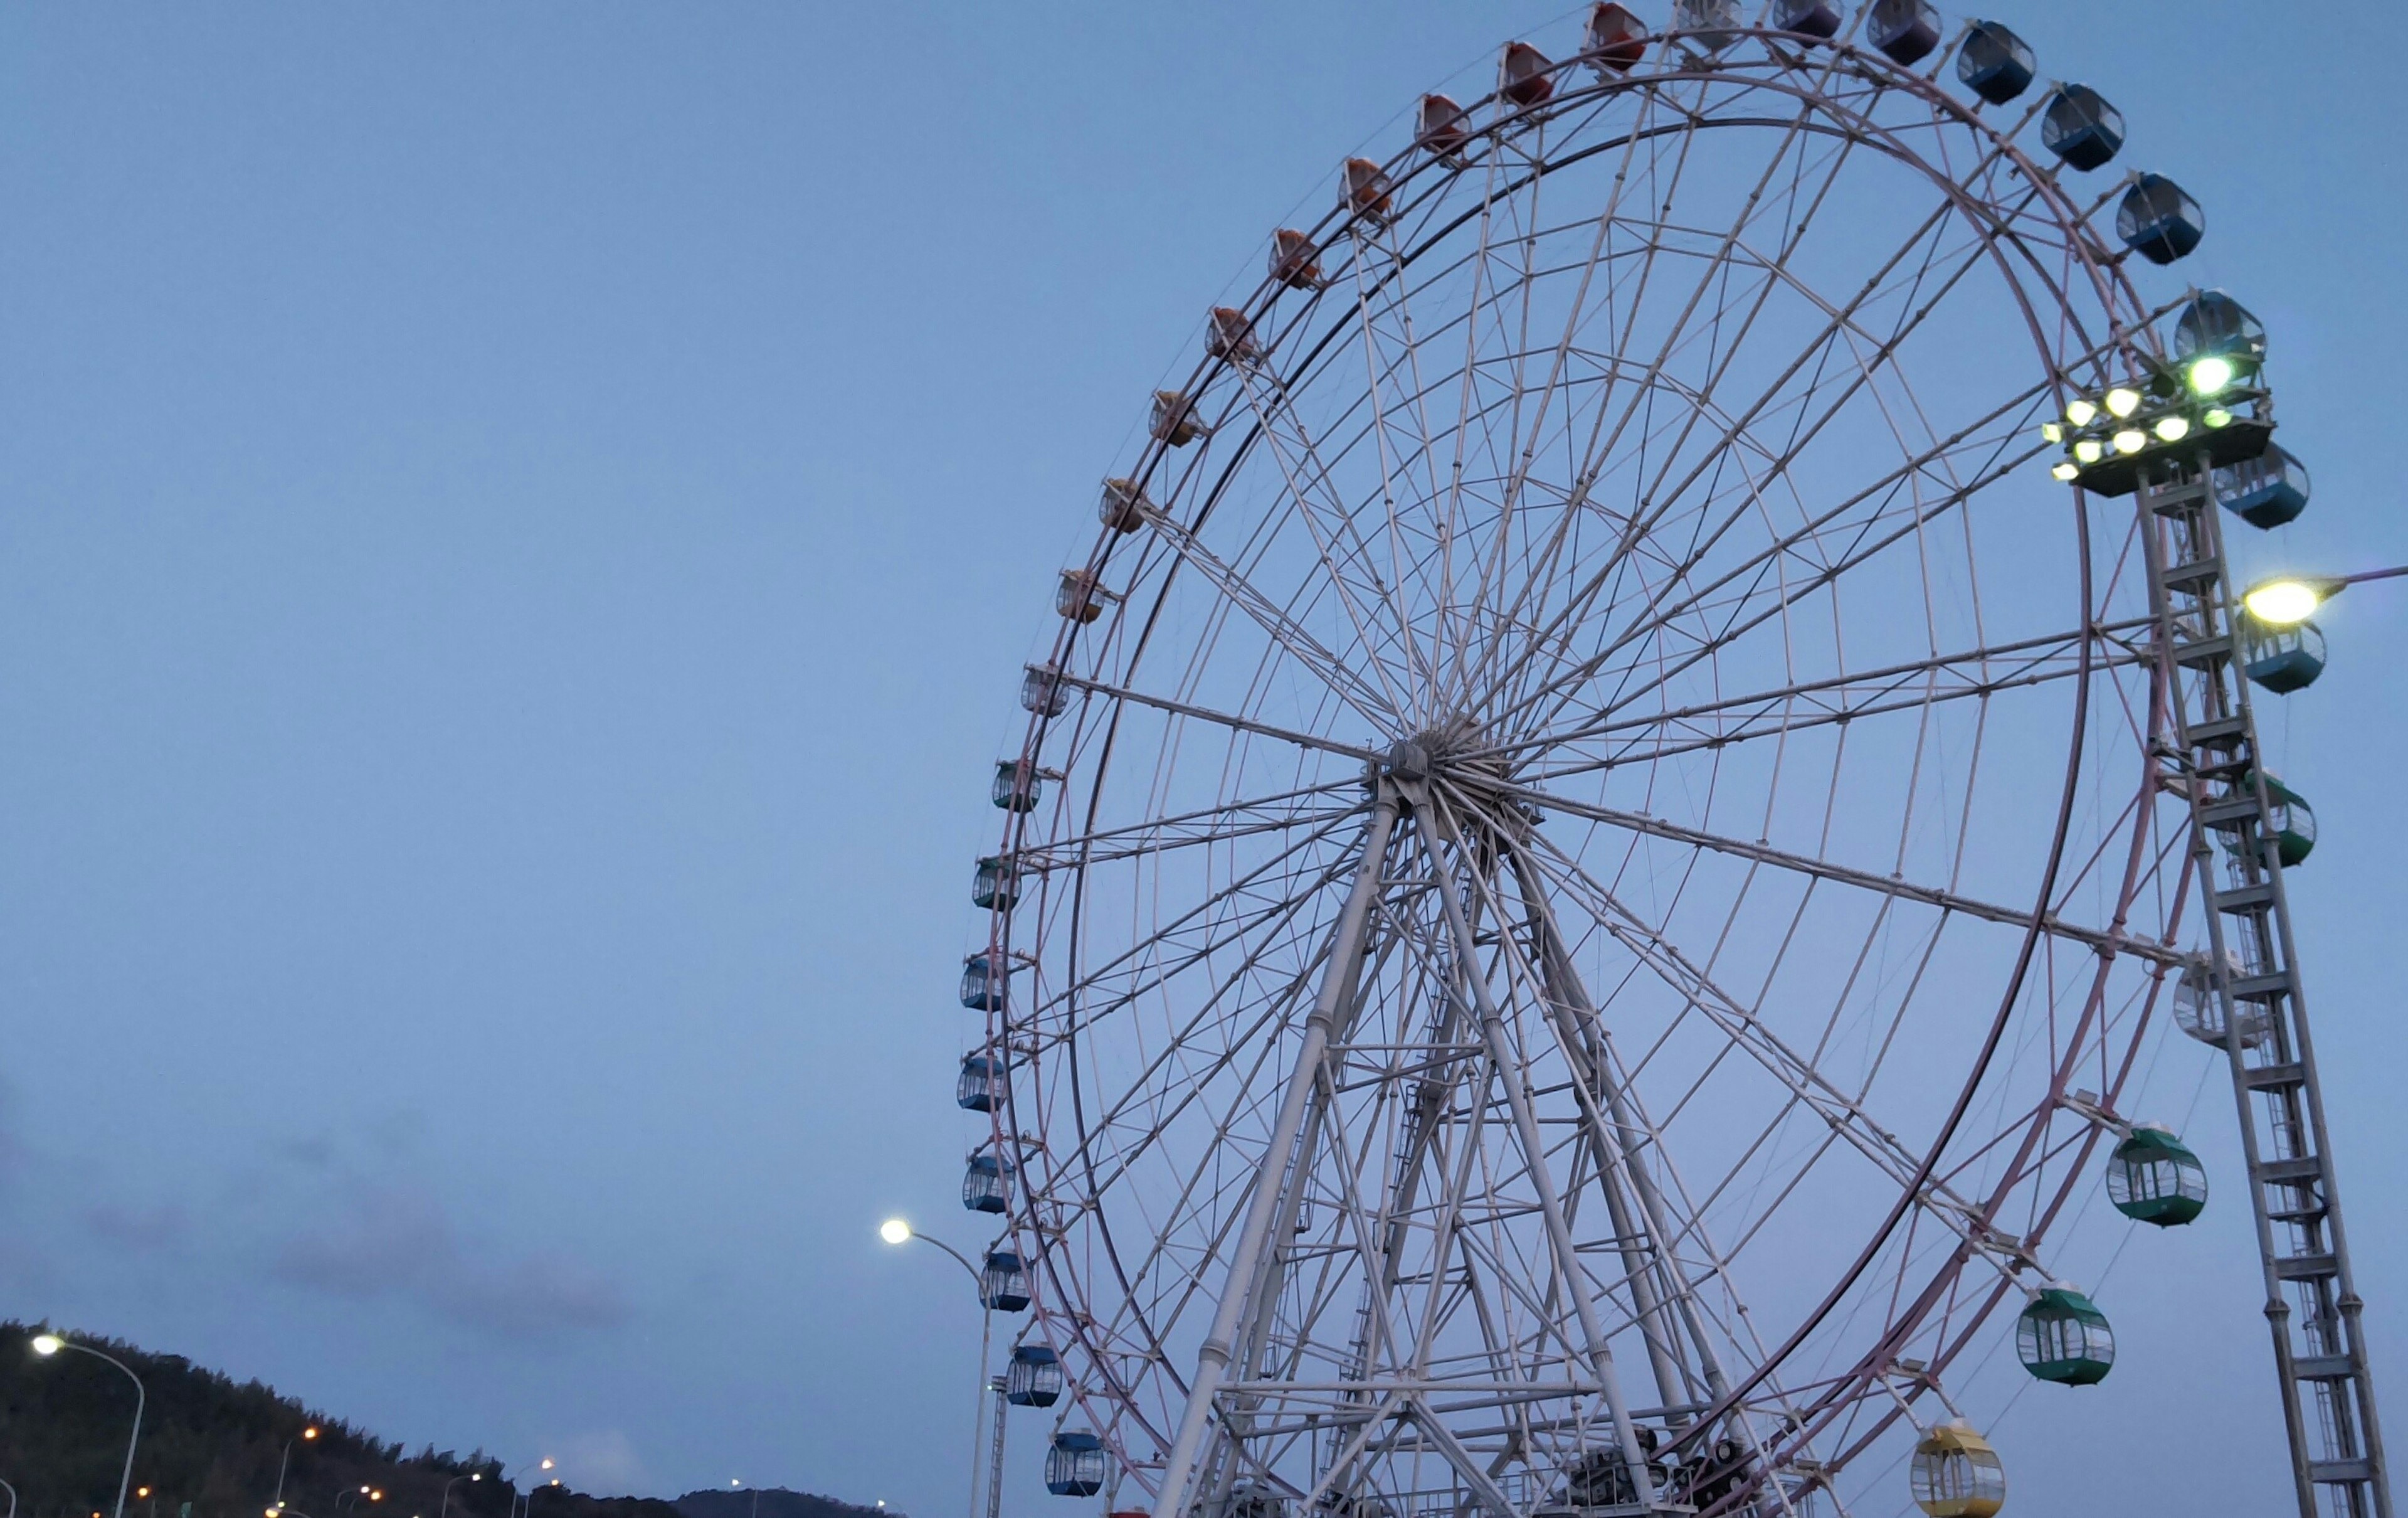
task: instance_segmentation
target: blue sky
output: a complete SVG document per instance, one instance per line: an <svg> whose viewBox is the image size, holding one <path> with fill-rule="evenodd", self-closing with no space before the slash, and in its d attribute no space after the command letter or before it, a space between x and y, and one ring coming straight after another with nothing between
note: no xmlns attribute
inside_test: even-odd
<svg viewBox="0 0 2408 1518"><path fill-rule="evenodd" d="M950 1070L967 1032L949 992L970 924L968 864L993 833L983 772L1015 730L1018 665L1048 629L1052 573L1092 533L1091 492L1219 291L1254 277L1268 229L1324 198L1346 152L1397 144L1417 94L1515 36L1566 36L1552 6L16 6L0 12L0 1314L46 1315L255 1376L408 1442L561 1455L577 1485L665 1494L742 1477L941 1514L959 1503L974 1309L941 1256L882 1252L873 1224L900 1209L968 1244ZM2044 74L2098 84L2131 119L2130 163L2173 173L2207 206L2209 239L2183 273L2236 291L2271 326L2286 441L2316 472L2315 506L2243 567L2343 569L2408 561L2396 459L2403 189L2386 7L2317 7L2314 31L2240 3L2017 1L1998 12L2039 48ZM2326 840L2293 887L2378 1366L2408 1396L2396 927L2408 804L2388 760L2408 740L2408 597L2370 586L2332 608L2333 670L2264 717L2286 778L2315 802ZM2199 1399L2194 1443L2139 1471L2091 1409L2019 1407L2031 1493L2278 1503L2270 1382L2246 1227L2229 1205L2183 1240L2140 1239L2124 1268L2166 1281L2125 1316L2124 1391ZM2212 1085L2195 1123L2232 1204L2229 1105Z"/></svg>

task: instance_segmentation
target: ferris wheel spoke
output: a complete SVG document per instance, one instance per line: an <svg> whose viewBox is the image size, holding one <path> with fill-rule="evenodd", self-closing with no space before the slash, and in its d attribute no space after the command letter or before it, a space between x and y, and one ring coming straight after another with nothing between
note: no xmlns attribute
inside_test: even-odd
<svg viewBox="0 0 2408 1518"><path fill-rule="evenodd" d="M1426 688L1429 674L1412 640L1411 617L1400 600L1394 574L1384 580L1373 571L1365 586L1354 586L1342 563L1371 565L1371 549L1357 531L1310 427L1286 402L1285 389L1246 366L1239 366L1240 384L1258 428L1279 467L1297 517L1304 527L1360 643L1380 677L1388 705L1400 713L1409 707L1389 678L1385 662L1374 655L1383 641L1373 636L1374 622L1357 597L1367 593L1385 609L1406 677L1415 688ZM1393 555L1394 503L1383 485L1388 473L1386 426L1374 386L1369 427L1378 445ZM1314 505L1315 496L1324 496L1329 522Z"/></svg>
<svg viewBox="0 0 2408 1518"><path fill-rule="evenodd" d="M1571 470L1574 503L1584 498L1644 399L1666 383L1670 362L1682 348L1691 320L1716 282L1746 249L1745 235L1760 219L1783 209L1796 217L1783 231L1782 257L1794 249L1834 185L1856 143L1845 138L1830 155L1829 166L1799 211L1805 155L1801 153L1786 194L1766 195L1794 151L1802 145L1813 108L1804 107L1775 148L1738 217L1706 256L1688 300L1619 413L1611 412L1611 386L1600 396L1584 458ZM1504 607L1492 630L1492 648L1501 651L1501 640L1528 597L1550 583L1554 563L1578 513L1568 509L1559 520L1554 538L1523 582L1525 588L1512 606ZM1778 285L1777 279L1766 278L1729 339L1723 361L1695 398L1699 407L1710 402L1718 376L1730 367ZM1649 265L1663 242L1670 195L1649 225ZM1777 266L1751 253L1745 262L1770 271ZM1713 331L1720 336L1721 312L1717 311Z"/></svg>
<svg viewBox="0 0 2408 1518"><path fill-rule="evenodd" d="M1541 867L1560 887L1589 895L1599 908L1598 925L1670 991L1704 1018L1904 1193L1917 1209L2002 1272L2042 1267L2020 1239L1994 1228L1983 1208L1956 1193L1899 1139L1869 1116L1858 1098L1845 1093L1761 1021L1756 1013L1687 960L1674 945L1568 857L1541 846Z"/></svg>
<svg viewBox="0 0 2408 1518"><path fill-rule="evenodd" d="M1015 869L1039 875L1165 855L1181 849L1305 828L1318 829L1368 809L1369 800L1305 809L1304 802L1333 801L1363 787L1359 777L1259 796L1144 821L1051 838L1040 844L1026 844L1007 858Z"/></svg>
<svg viewBox="0 0 2408 1518"><path fill-rule="evenodd" d="M2038 449L2009 453L2015 441L2007 431L1989 437L1968 430L1907 464L1792 532L1781 535L1704 585L1689 586L1684 597L1654 600L1646 615L1633 620L1591 656L1577 660L1513 701L1499 717L1522 718L1544 700L1555 702L1551 717L1567 708L1582 687L1612 668L1615 656L1665 631L1678 617L1700 613L1713 604L1707 598L1739 586L1742 593L1722 627L1655 672L1654 679L1617 693L1623 702L1655 690L1753 630L1837 583L1845 573L1905 541L2029 461ZM1928 460L1968 443L1991 450L1991 459L1971 480L1929 499L1909 493L1903 509L1885 506L1845 528L1854 535L1840 557L1825 566L1799 566L1807 571L1796 579L1770 572L1803 545L1815 542L1855 509L1878 495L1895 496ZM1982 426L1993 426L2037 398L2034 390L1983 419ZM1758 603L1756 588L1770 581L1773 594ZM1544 730L1525 720L1520 730ZM1501 718L1494 730L1510 730Z"/></svg>
<svg viewBox="0 0 2408 1518"><path fill-rule="evenodd" d="M1540 637L1532 639L1507 672L1500 688L1517 682L1521 666L1552 643L1612 585L1629 556L1658 528L1697 483L1742 443L1753 421L1770 412L1791 381L1854 329L1857 315L1877 296L1891 293L1887 282L1922 240L1943 224L1950 208L1945 202L1916 228L1875 280L1844 305L1835 307L1804 294L1827 312L1826 325L1807 346L1726 429L1677 483L1662 472L1641 498L1663 503L1643 518L1634 511L1629 528ZM1896 352L1988 252L1987 241L1978 241L1949 271L1939 292L1903 315L1899 325L1885 337L1863 336L1877 346L1871 357L1859 356L1851 374L1815 415L1802 410L1783 446L1770 455L1774 473L1785 477L1795 460L1895 356ZM1784 543L1784 550L1812 540L1812 534L1874 493L1908 482L1942 460L1971 432L2028 409L2043 389L2038 383L1945 442L1923 454ZM1751 489L1713 534L1702 534L1680 560L1680 580L1703 559L1704 552L1749 509L1757 493ZM1496 718L1500 724L1560 687L1560 674L1515 701ZM1607 658L1641 629L1627 629L1598 658ZM1669 471L1682 455L1678 446L1667 450L1664 470ZM1801 408L1821 385L1817 383L1796 399ZM1911 279L1918 286L1928 270L1929 256ZM1766 297L1778 281L1767 277Z"/></svg>
<svg viewBox="0 0 2408 1518"><path fill-rule="evenodd" d="M1157 533L1181 561L1191 566L1248 616L1297 664L1314 675L1331 692L1376 726L1392 725L1400 714L1389 692L1366 686L1346 660L1324 646L1275 602L1204 545L1190 530L1167 513L1157 513L1148 517Z"/></svg>
<svg viewBox="0 0 2408 1518"><path fill-rule="evenodd" d="M1522 777L1538 786L1617 764L1644 762L1896 713L1911 711L2150 663L2148 646L2131 635L2146 631L2148 618L2126 618L2081 630L2031 638L1645 713L1627 712L1630 697L1600 710L1598 716L1575 727L1498 744L1480 753L1503 757L1576 750L1563 760L1545 762ZM2086 642L2096 643L2086 671L2080 657ZM1592 757L1576 751L1583 744L1602 744Z"/></svg>
<svg viewBox="0 0 2408 1518"><path fill-rule="evenodd" d="M1575 800L1534 787L1506 785L1499 790L1515 801L1640 834L1732 857L1941 910L1945 913L2021 929L2037 928L2045 933L2104 954L2127 954L2157 963L2180 964L2184 956L2146 939L2066 921L2062 917L1984 902L1956 890L1918 884L1898 875L1885 875L1755 842L1743 841L1658 817Z"/></svg>

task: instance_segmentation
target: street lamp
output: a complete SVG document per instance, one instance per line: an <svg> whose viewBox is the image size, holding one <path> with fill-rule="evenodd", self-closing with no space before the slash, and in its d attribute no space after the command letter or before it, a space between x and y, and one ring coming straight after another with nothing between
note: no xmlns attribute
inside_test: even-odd
<svg viewBox="0 0 2408 1518"><path fill-rule="evenodd" d="M105 1361L125 1374L136 1385L137 1400L115 1508L115 1518L124 1518L124 1505L146 1400L146 1394L139 1377L130 1368L111 1355L84 1344L70 1341L54 1333L43 1333L32 1338L32 1347L36 1354L46 1358L51 1357L64 1349L85 1353Z"/></svg>
<svg viewBox="0 0 2408 1518"><path fill-rule="evenodd" d="M939 1239L917 1232L905 1218L893 1217L881 1223L879 1236L892 1247L917 1240L933 1245L960 1265L969 1276L982 1307L982 1336L970 1449L971 1465L968 1496L969 1518L976 1518L978 1502L980 1434L984 1418L988 1387L987 1366L990 1347L993 1308L987 1306L983 1279L979 1270L962 1253Z"/></svg>
<svg viewBox="0 0 2408 1518"><path fill-rule="evenodd" d="M442 1502L438 1513L438 1518L446 1518L452 1487L463 1479L475 1482L481 1481L481 1471L454 1476L446 1482L442 1490Z"/></svg>
<svg viewBox="0 0 2408 1518"><path fill-rule="evenodd" d="M288 1438L280 1459L280 1468L276 1495L271 1504L271 1508L281 1508L282 1496L291 1449L294 1439ZM319 1429L314 1425L307 1425L296 1438L303 1441L313 1441L319 1437Z"/></svg>
<svg viewBox="0 0 2408 1518"><path fill-rule="evenodd" d="M521 1510L522 1499L514 1489L517 1477L524 1474L529 1467L523 1465L517 1472L506 1475L502 1479L512 1490L510 1511L515 1516ZM555 1461L550 1457L543 1457L532 1467L538 1471L550 1471L555 1467ZM531 1487L523 1498L526 1511L531 1512L531 1503L535 1489ZM558 1478L552 1478L548 1484L559 1485Z"/></svg>
<svg viewBox="0 0 2408 1518"><path fill-rule="evenodd" d="M15 1518L17 1506L17 1496L15 1487L4 1480L0 1480L0 1490L5 1490L7 1494L9 1501L7 1518Z"/></svg>
<svg viewBox="0 0 2408 1518"><path fill-rule="evenodd" d="M2251 586L2243 595L2243 603L2252 616L2270 626L2288 627L2307 620L2324 601L2330 600L2351 585L2408 575L2408 566L2401 566L2340 576L2281 576Z"/></svg>

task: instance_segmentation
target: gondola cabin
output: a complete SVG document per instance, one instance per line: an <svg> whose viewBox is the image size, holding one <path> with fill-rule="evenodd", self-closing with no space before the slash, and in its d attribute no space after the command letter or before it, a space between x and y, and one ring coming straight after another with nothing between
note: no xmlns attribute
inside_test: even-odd
<svg viewBox="0 0 2408 1518"><path fill-rule="evenodd" d="M1324 282L1318 260L1318 248L1303 232L1292 229L1280 229L1275 233L1269 259L1269 277L1288 287L1310 290L1319 288Z"/></svg>
<svg viewBox="0 0 2408 1518"><path fill-rule="evenodd" d="M2268 800L2268 827L2275 845L2276 856L2285 869L2303 864L2317 841L2315 815L2304 799L2270 772L2262 773ZM2243 787L2252 783L2244 776Z"/></svg>
<svg viewBox="0 0 2408 1518"><path fill-rule="evenodd" d="M1353 156L1345 161L1341 172L1340 209L1373 224L1384 224L1393 213L1393 184L1383 168L1372 160Z"/></svg>
<svg viewBox="0 0 2408 1518"><path fill-rule="evenodd" d="M1009 965L998 957L982 952L966 957L959 990L959 998L963 1006L968 1009L994 1012L1005 1010L1008 995Z"/></svg>
<svg viewBox="0 0 2408 1518"><path fill-rule="evenodd" d="M2003 1509L2006 1487L2002 1463L1987 1440L1960 1420L1928 1428L1915 1445L1911 1458L1910 1483L1914 1502L1929 1518L1992 1518Z"/></svg>
<svg viewBox="0 0 2408 1518"><path fill-rule="evenodd" d="M979 859L974 872L973 905L984 909L1009 911L1016 904L1018 899L1016 873L1010 861L1000 856L989 856Z"/></svg>
<svg viewBox="0 0 2408 1518"><path fill-rule="evenodd" d="M1648 28L1621 4L1600 3L1592 7L1584 38L1584 54L1600 79L1625 74L1644 60Z"/></svg>
<svg viewBox="0 0 2408 1518"><path fill-rule="evenodd" d="M1441 94L1431 93L1424 96L1419 107L1416 143L1422 150L1449 164L1460 163L1461 151L1469 139L1470 133L1463 108L1451 98Z"/></svg>
<svg viewBox="0 0 2408 1518"><path fill-rule="evenodd" d="M1992 105L2003 105L2020 95L2036 78L2036 61L2031 49L2018 35L1999 22L1985 21L1972 23L1958 49L1956 66L1957 80L1981 99Z"/></svg>
<svg viewBox="0 0 2408 1518"><path fill-rule="evenodd" d="M2046 150L2075 170L2092 170L2111 161L2123 144L2126 127L2121 113L2089 86L2077 84L2062 86L2046 106L2042 122L2042 143Z"/></svg>
<svg viewBox="0 0 2408 1518"><path fill-rule="evenodd" d="M1828 0L1777 0L1768 14L1768 24L1776 30L1819 39L1828 39L1837 35L1842 19L1837 7Z"/></svg>
<svg viewBox="0 0 2408 1518"><path fill-rule="evenodd" d="M2207 290L2190 299L2177 318L2174 329L2174 353L2177 363L2188 371L2200 358L2221 358L2226 367L2226 383L2252 378L2261 367L2266 354L2266 335L2262 323L2235 299L2222 290ZM2194 386L2209 395L2225 388L2224 384Z"/></svg>
<svg viewBox="0 0 2408 1518"><path fill-rule="evenodd" d="M1170 390L1154 391L1149 425L1149 435L1174 447L1182 447L1200 437L1209 436L1211 429L1197 417L1193 400L1182 392Z"/></svg>
<svg viewBox="0 0 2408 1518"><path fill-rule="evenodd" d="M2253 526L2267 530L2292 521L2301 513L2310 499L2311 482L2305 467L2281 447L2270 445L2263 455L2214 470L2214 479L2218 500L2228 509Z"/></svg>
<svg viewBox="0 0 2408 1518"><path fill-rule="evenodd" d="M2092 1385L2104 1379L2114 1362L2114 1339L2107 1319L2086 1295L2069 1287L2053 1286L2037 1293L2016 1321L2017 1358L2036 1380L2065 1385Z"/></svg>
<svg viewBox="0 0 2408 1518"><path fill-rule="evenodd" d="M1053 1495L1082 1497L1094 1496L1102 1490L1108 1472L1106 1451L1096 1435L1082 1431L1066 1431L1055 1435L1047 1454L1044 1470L1045 1484Z"/></svg>
<svg viewBox="0 0 2408 1518"><path fill-rule="evenodd" d="M2116 232L2126 246L2155 264L2169 265L2195 251L2204 236L2204 214L2197 201L2172 180L2157 174L2142 174L2128 190L2117 212Z"/></svg>
<svg viewBox="0 0 2408 1518"><path fill-rule="evenodd" d="M987 1214L1003 1214L1009 1207L1012 1168L1010 1161L991 1151L982 1151L970 1157L966 1170L962 1196L966 1209Z"/></svg>
<svg viewBox="0 0 2408 1518"><path fill-rule="evenodd" d="M1092 624L1100 616L1106 597L1101 593L1098 576L1092 570L1063 570L1057 586L1056 611L1063 618L1082 625Z"/></svg>
<svg viewBox="0 0 2408 1518"><path fill-rule="evenodd" d="M1215 307L1210 311L1206 331L1208 355L1235 364L1250 366L1260 361L1263 353L1255 339L1251 320L1241 311L1228 307Z"/></svg>
<svg viewBox="0 0 2408 1518"><path fill-rule="evenodd" d="M1552 75L1555 63L1534 47L1525 42L1516 41L1507 45L1500 60L1500 94L1515 106L1526 108L1542 104L1554 94L1555 86Z"/></svg>
<svg viewBox="0 0 2408 1518"><path fill-rule="evenodd" d="M2237 956L2227 950L2226 975L2220 983L2211 961L2204 955L2191 955L2177 979L2172 998L2173 1018L2177 1027L2188 1036L2214 1047L2223 1047L2228 1039L2222 986L2243 979L2245 972ZM2236 1000L2244 1048L2254 1048L2263 1040L2267 1026L2264 1013L2248 1003Z"/></svg>
<svg viewBox="0 0 2408 1518"><path fill-rule="evenodd" d="M1010 1251L997 1250L987 1252L980 1276L980 1295L982 1306L991 1311L1016 1312L1025 1310L1031 1303L1027 1277L1019 1253Z"/></svg>
<svg viewBox="0 0 2408 1518"><path fill-rule="evenodd" d="M996 808L1017 813L1026 813L1035 810L1041 794L1042 780L1033 764L1025 760L998 760L991 788L991 801Z"/></svg>
<svg viewBox="0 0 2408 1518"><path fill-rule="evenodd" d="M2209 1190L2202 1163L2168 1128L2153 1123L2135 1124L2109 1156L2105 1181L2112 1205L2126 1217L2159 1227L2179 1226L2192 1222L2202 1212Z"/></svg>
<svg viewBox="0 0 2408 1518"><path fill-rule="evenodd" d="M2251 682L2274 694L2286 695L2309 687L2320 675L2326 664L2327 646L2322 633L2311 620L2286 625L2269 624L2244 612L2234 619L2242 641L2243 672Z"/></svg>
<svg viewBox="0 0 2408 1518"><path fill-rule="evenodd" d="M1053 663L1024 665L1024 679L1020 694L1020 702L1025 711L1050 717L1063 715L1068 701L1068 689L1062 680L1059 669Z"/></svg>
<svg viewBox="0 0 2408 1518"><path fill-rule="evenodd" d="M1675 0L1672 11L1672 29L1687 34L1686 40L1712 55L1721 52L1735 41L1744 22L1740 0Z"/></svg>
<svg viewBox="0 0 2408 1518"><path fill-rule="evenodd" d="M1010 1405L1041 1408L1053 1406L1059 1399L1065 1385L1062 1366L1054 1351L1042 1345L1022 1345L1013 1350L1006 1373L1005 1398Z"/></svg>
<svg viewBox="0 0 2408 1518"><path fill-rule="evenodd" d="M1108 478L1103 482L1098 500L1098 516L1103 524L1116 532L1125 535L1136 532L1144 525L1146 513L1154 509L1150 499L1136 482L1124 478Z"/></svg>
<svg viewBox="0 0 2408 1518"><path fill-rule="evenodd" d="M1930 54L1941 41L1941 16L1929 0L1874 0L1867 22L1867 36L1880 51L1901 67L1911 66Z"/></svg>
<svg viewBox="0 0 2408 1518"><path fill-rule="evenodd" d="M956 1088L956 1105L963 1109L983 1113L996 1111L1004 1096L1002 1063L985 1052L973 1052L963 1055Z"/></svg>

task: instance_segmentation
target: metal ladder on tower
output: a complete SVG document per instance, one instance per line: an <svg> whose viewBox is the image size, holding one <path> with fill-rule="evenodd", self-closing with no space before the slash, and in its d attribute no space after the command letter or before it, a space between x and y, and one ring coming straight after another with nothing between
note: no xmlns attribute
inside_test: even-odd
<svg viewBox="0 0 2408 1518"><path fill-rule="evenodd" d="M2172 719L2174 746L2158 754L2163 785L2187 801L2195 876L2203 894L2211 952L2204 967L2233 1082L2300 1518L2317 1518L2320 1491L2331 1518L2392 1518L2386 1467L2317 1077L2283 877L2273 794L2262 768L2243 666L2245 650L2225 557L2213 475L2202 460L2144 474L2137 490L2164 695Z"/></svg>

